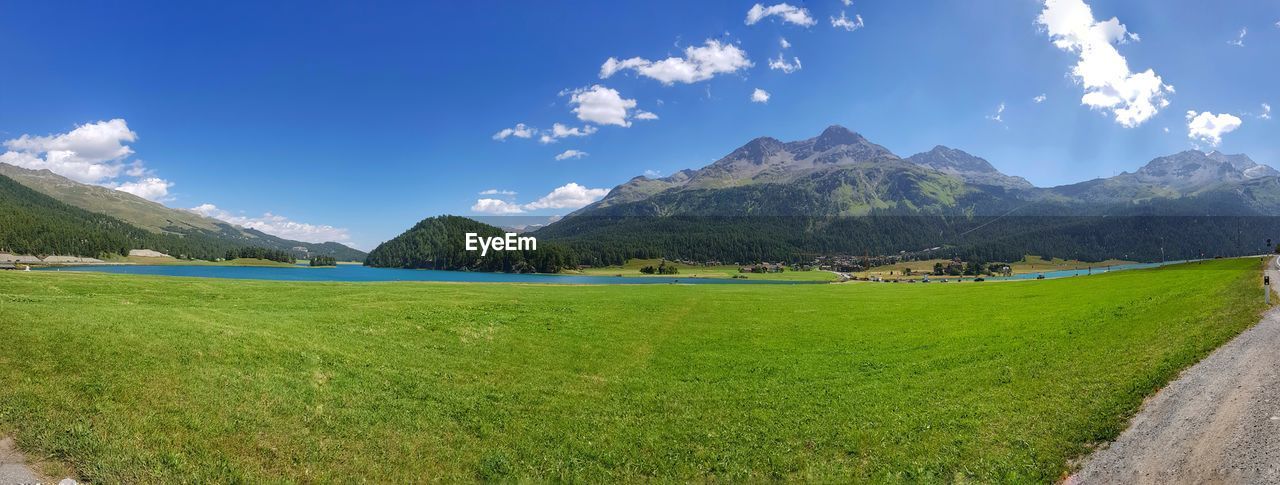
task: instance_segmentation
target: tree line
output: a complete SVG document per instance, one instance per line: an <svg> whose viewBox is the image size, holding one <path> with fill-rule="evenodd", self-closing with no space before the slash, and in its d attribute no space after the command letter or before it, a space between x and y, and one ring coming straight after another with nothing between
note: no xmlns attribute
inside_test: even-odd
<svg viewBox="0 0 1280 485"><path fill-rule="evenodd" d="M576 268L578 263L569 250L561 245L538 242L538 250L502 251L491 251L483 256L477 251L468 251L465 247L465 234L474 232L480 237L502 237L507 231L459 216L440 216L423 220L404 233L380 245L370 252L364 263L368 266L425 269L523 273L554 273L569 268Z"/></svg>

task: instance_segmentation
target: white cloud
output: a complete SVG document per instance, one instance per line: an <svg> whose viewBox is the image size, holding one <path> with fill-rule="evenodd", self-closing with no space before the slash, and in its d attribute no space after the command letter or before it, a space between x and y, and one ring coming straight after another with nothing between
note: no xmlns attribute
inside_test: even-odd
<svg viewBox="0 0 1280 485"><path fill-rule="evenodd" d="M555 156L555 160L560 161L568 159L578 159L589 156L589 153L581 151L574 149L569 149Z"/></svg>
<svg viewBox="0 0 1280 485"><path fill-rule="evenodd" d="M678 82L687 84L707 80L719 74L730 73L753 66L746 53L734 44L721 42L714 39L709 39L701 46L690 46L685 49L684 58L672 57L657 61L637 57L621 60L611 57L602 65L599 75L600 79L606 79L620 71L629 69L634 70L640 75L654 79L668 85Z"/></svg>
<svg viewBox="0 0 1280 485"><path fill-rule="evenodd" d="M513 196L517 195L517 192L508 190L494 189L489 189L479 192L479 195L494 195L509 196Z"/></svg>
<svg viewBox="0 0 1280 485"><path fill-rule="evenodd" d="M609 189L600 188L596 189L590 188L572 182L555 189L537 200L523 205L498 199L488 198L478 199L471 208L473 212L498 215L517 214L544 209L578 209L602 198L609 193Z"/></svg>
<svg viewBox="0 0 1280 485"><path fill-rule="evenodd" d="M1260 119L1268 120L1271 119L1271 106L1267 103L1261 103L1262 112L1257 116Z"/></svg>
<svg viewBox="0 0 1280 485"><path fill-rule="evenodd" d="M552 209L576 209L587 205L604 197L610 190L602 188L595 189L585 187L572 182L555 189L550 193L534 202L524 205L525 210Z"/></svg>
<svg viewBox="0 0 1280 485"><path fill-rule="evenodd" d="M1033 98L1033 102L1037 104L1044 102L1047 98L1045 94L1041 94L1041 95L1036 96Z"/></svg>
<svg viewBox="0 0 1280 485"><path fill-rule="evenodd" d="M590 87L578 89L571 92L570 104L575 105L573 111L580 120L603 125L613 125L629 127L628 110L634 108L637 104L635 100L622 98L618 91L599 85L594 85Z"/></svg>
<svg viewBox="0 0 1280 485"><path fill-rule="evenodd" d="M1240 30L1236 39L1228 41L1227 44L1239 47L1244 47L1244 39L1248 33L1247 28L1242 27Z"/></svg>
<svg viewBox="0 0 1280 485"><path fill-rule="evenodd" d="M121 183L117 185L108 185L109 187L138 196L139 197L153 201L159 201L167 199L168 191L174 184L166 180L155 177L150 177L140 180Z"/></svg>
<svg viewBox="0 0 1280 485"><path fill-rule="evenodd" d="M999 123L1003 123L1004 121L1002 117L1004 110L1005 112L1006 107L1005 103L1001 102L998 106L996 112L992 115L987 115L986 119L994 121Z"/></svg>
<svg viewBox="0 0 1280 485"><path fill-rule="evenodd" d="M474 212L488 214L517 214L525 211L517 204L500 199L482 198L477 200L470 209Z"/></svg>
<svg viewBox="0 0 1280 485"><path fill-rule="evenodd" d="M320 225L297 222L284 217L268 212L259 217L250 217L233 214L214 205L206 203L187 210L195 213L227 222L239 226L253 229L282 238L314 243L335 242L350 244L350 236L347 229L326 225Z"/></svg>
<svg viewBox="0 0 1280 485"><path fill-rule="evenodd" d="M595 133L599 129L590 125L585 125L581 128L568 126L560 123L555 123L551 130L543 132L539 139L540 143L546 144L555 142L562 138L573 137L584 137Z"/></svg>
<svg viewBox="0 0 1280 485"><path fill-rule="evenodd" d="M43 136L33 136L25 134L18 138L5 141L4 145L8 150L0 158L2 162L34 170L47 169L57 174L82 183L100 183L117 177L127 168L122 160L135 152L126 144L137 140L137 134L130 130L124 119L113 119L78 126L68 133Z"/></svg>
<svg viewBox="0 0 1280 485"><path fill-rule="evenodd" d="M771 70L780 70L787 74L789 74L802 68L801 60L794 56L792 61L787 61L780 52L776 59L770 59L768 65Z"/></svg>
<svg viewBox="0 0 1280 485"><path fill-rule="evenodd" d="M1212 146L1216 146L1220 144L1222 136L1239 128L1242 124L1242 120L1234 115L1225 113L1216 115L1209 112L1202 112L1188 111L1186 115L1188 130L1188 138L1205 142Z"/></svg>
<svg viewBox="0 0 1280 485"><path fill-rule="evenodd" d="M852 6L852 0L841 0L843 4L843 5L847 7Z"/></svg>
<svg viewBox="0 0 1280 485"><path fill-rule="evenodd" d="M643 172L643 176L650 178L658 178L662 175L661 171L650 169L648 169Z"/></svg>
<svg viewBox="0 0 1280 485"><path fill-rule="evenodd" d="M128 128L126 120L119 118L80 125L69 132L44 136L24 135L4 142L7 151L0 155L0 162L34 170L47 170L78 182L99 185L123 191L154 201L165 200L173 183L157 177L139 160L125 162L135 152L127 145L138 140L137 134ZM132 181L119 180L123 176L138 178Z"/></svg>
<svg viewBox="0 0 1280 485"><path fill-rule="evenodd" d="M1172 86L1164 84L1161 78L1151 69L1138 73L1131 72L1126 60L1116 49L1115 44L1141 40L1137 35L1128 33L1127 28L1115 18L1100 22L1095 20L1090 7L1082 0L1044 0L1045 8L1037 19L1037 23L1046 30L1056 47L1079 55L1079 60L1072 70L1073 77L1085 88L1081 103L1094 109L1109 110L1115 117L1115 121L1125 127L1134 127L1143 123L1169 104L1165 95L1175 93Z"/></svg>
<svg viewBox="0 0 1280 485"><path fill-rule="evenodd" d="M790 5L786 3L782 3L766 7L761 4L757 3L748 11L745 22L746 25L752 25L768 17L775 16L780 18L785 22L807 27L815 24L816 22L809 14L807 9Z"/></svg>
<svg viewBox="0 0 1280 485"><path fill-rule="evenodd" d="M771 96L771 94L764 90L759 88L755 88L751 96L751 101L758 103L767 103Z"/></svg>
<svg viewBox="0 0 1280 485"><path fill-rule="evenodd" d="M504 129L493 135L492 139L502 141L511 136L527 139L533 136L536 131L535 128L527 126L521 122L514 126L516 127Z"/></svg>
<svg viewBox="0 0 1280 485"><path fill-rule="evenodd" d="M639 120L656 120L660 118L657 115L651 112L641 110L637 110L634 116L634 119Z"/></svg>
<svg viewBox="0 0 1280 485"><path fill-rule="evenodd" d="M830 17L830 20L832 27L842 29L848 31L854 31L864 27L864 22L860 14L856 15L853 19L849 19L843 10L841 14L839 18L834 17Z"/></svg>
<svg viewBox="0 0 1280 485"><path fill-rule="evenodd" d="M782 49L787 49L791 47L791 43L784 38L779 38L779 42Z"/></svg>

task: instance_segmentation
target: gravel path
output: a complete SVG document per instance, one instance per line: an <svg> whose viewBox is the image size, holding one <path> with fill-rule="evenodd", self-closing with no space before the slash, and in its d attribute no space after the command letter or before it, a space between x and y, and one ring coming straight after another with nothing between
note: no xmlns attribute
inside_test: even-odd
<svg viewBox="0 0 1280 485"><path fill-rule="evenodd" d="M4 436L0 441L0 484L25 484L43 482L48 482L28 467L26 457L14 448L13 439Z"/></svg>
<svg viewBox="0 0 1280 485"><path fill-rule="evenodd" d="M1066 480L1068 484L1120 483L1126 484L1215 483L1280 484L1280 307L1266 313L1261 321L1192 367L1146 402L1140 412L1115 442L1091 456L1079 472ZM1273 260L1267 271L1274 285L1280 285L1280 275Z"/></svg>

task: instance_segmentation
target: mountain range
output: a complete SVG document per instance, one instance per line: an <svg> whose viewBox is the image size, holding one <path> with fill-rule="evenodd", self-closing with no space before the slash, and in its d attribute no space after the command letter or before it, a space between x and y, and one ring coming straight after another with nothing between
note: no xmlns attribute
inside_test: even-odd
<svg viewBox="0 0 1280 485"><path fill-rule="evenodd" d="M193 257L218 258L229 248L253 247L289 251L299 257L314 255L331 256L342 261L363 261L366 253L335 242L311 243L280 238L254 229L241 227L189 211L173 208L124 192L105 187L79 183L46 170L31 170L0 162L0 177L14 181L33 192L19 190L18 185L8 184L3 186L7 200L14 201L16 207L56 208L56 213L76 221L91 220L86 214L108 216L112 222L108 225L116 228L127 226L128 241L153 245L158 247L124 249L155 249ZM61 204L38 199L47 197ZM62 204L78 210L67 210ZM78 254L84 256L96 256L96 254Z"/></svg>
<svg viewBox="0 0 1280 485"><path fill-rule="evenodd" d="M1278 230L1272 217L1280 214L1280 172L1245 156L1190 150L1154 159L1135 172L1056 187L1038 188L1023 178L1002 173L984 159L945 145L904 158L842 126L831 126L816 137L787 143L768 136L754 139L704 168L684 170L663 178L635 177L612 189L605 197L534 233L543 238L562 242L586 252L642 250L626 241L650 241L650 247L667 256L718 259L783 258L790 254L843 253L893 253L938 247L967 251L1010 253L1035 249L1024 240L1037 237L1061 241L1052 248L1039 244L1045 255L1102 259L1108 257L1159 259L1169 248L1125 231L1140 230L1155 238L1176 240L1173 251L1187 258L1201 253L1238 254L1259 249L1245 236ZM1210 218L1196 229L1186 227L1186 218ZM680 231L671 237L654 232ZM1231 241L1218 237L1231 230Z"/></svg>

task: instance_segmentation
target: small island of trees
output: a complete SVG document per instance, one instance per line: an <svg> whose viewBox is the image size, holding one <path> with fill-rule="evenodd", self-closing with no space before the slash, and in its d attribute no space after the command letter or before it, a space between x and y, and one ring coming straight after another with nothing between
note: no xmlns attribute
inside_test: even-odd
<svg viewBox="0 0 1280 485"><path fill-rule="evenodd" d="M672 275L680 273L675 264L669 264L664 260L656 267L649 265L645 266L640 269L641 273L650 275L654 274L667 275Z"/></svg>
<svg viewBox="0 0 1280 485"><path fill-rule="evenodd" d="M336 258L329 256L313 256L310 260L310 266L314 267L331 266L337 266Z"/></svg>
<svg viewBox="0 0 1280 485"><path fill-rule="evenodd" d="M297 261L292 254L286 251L256 247L245 247L226 251L225 259L230 260L242 258L252 258L261 259L285 263L293 264Z"/></svg>

